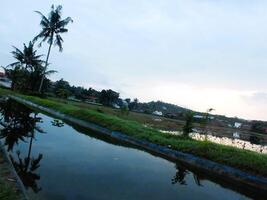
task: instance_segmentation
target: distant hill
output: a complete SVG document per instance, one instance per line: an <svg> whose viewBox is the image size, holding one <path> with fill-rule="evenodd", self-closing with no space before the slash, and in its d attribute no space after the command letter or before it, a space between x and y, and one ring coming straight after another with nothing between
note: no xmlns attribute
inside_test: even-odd
<svg viewBox="0 0 267 200"><path fill-rule="evenodd" d="M138 112L152 113L155 111L159 111L163 113L163 115L170 114L184 113L184 112L188 111L188 109L172 104L163 102L161 101L150 101L152 102L142 103L137 103L133 110L140 111Z"/></svg>

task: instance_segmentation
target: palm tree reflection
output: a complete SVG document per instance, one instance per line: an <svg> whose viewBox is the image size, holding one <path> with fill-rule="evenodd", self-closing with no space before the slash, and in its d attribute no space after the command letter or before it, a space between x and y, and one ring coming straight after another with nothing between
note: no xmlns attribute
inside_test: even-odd
<svg viewBox="0 0 267 200"><path fill-rule="evenodd" d="M172 184L176 184L179 183L181 185L187 185L185 179L186 175L189 174L188 170L187 170L183 167L180 165L176 164L176 168L177 170L175 175L172 180Z"/></svg>
<svg viewBox="0 0 267 200"><path fill-rule="evenodd" d="M18 103L11 100L8 100L8 101L0 103L0 111L2 115L2 119L1 119L0 123L3 127L0 134L0 139L4 139L4 143L7 147L8 151L12 151L14 147L14 145L21 141L25 142L25 138L33 136L36 129L38 131L36 132L44 133L44 131L36 125L36 124L42 120L40 117L38 117L36 113L32 113L32 110Z"/></svg>
<svg viewBox="0 0 267 200"><path fill-rule="evenodd" d="M13 158L16 156L10 154L10 158L13 164L15 169L20 177L23 183L26 188L32 188L33 191L37 193L41 190L37 183L38 180L40 180L40 175L35 172L40 166L40 162L44 156L40 153L35 159L32 155L31 157L33 142L36 133L44 133L44 131L36 124L42 122L42 118L38 117L37 113L33 113L32 110L12 100L8 100L8 101L0 103L0 109L2 116L1 122L0 123L3 127L0 134L0 139L4 139L4 143L7 147L8 152L12 152L15 145L21 141L26 143L29 138L29 145L27 155L24 159L21 156L21 152L18 150L16 154L17 159Z"/></svg>
<svg viewBox="0 0 267 200"><path fill-rule="evenodd" d="M17 156L18 160L17 162L11 154L10 157L10 158L16 171L23 183L26 188L26 189L31 188L36 193L40 191L42 189L38 186L37 181L40 180L40 175L35 172L40 166L40 162L43 157L42 153L41 155L40 153L37 158L31 157L30 156L30 147L29 149L29 155L25 158L23 160L20 156L20 151L17 151Z"/></svg>
<svg viewBox="0 0 267 200"><path fill-rule="evenodd" d="M187 185L186 180L185 180L187 175L190 174L188 170L184 167L177 163L176 164L176 170L177 170L175 175L172 179L172 184L176 184L179 183L181 185ZM193 177L196 184L196 185L201 186L202 186L199 176L193 173Z"/></svg>

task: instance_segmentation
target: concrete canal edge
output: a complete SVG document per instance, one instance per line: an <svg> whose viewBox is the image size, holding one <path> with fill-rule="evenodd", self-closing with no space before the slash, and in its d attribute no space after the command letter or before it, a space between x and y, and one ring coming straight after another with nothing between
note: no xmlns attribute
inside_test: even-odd
<svg viewBox="0 0 267 200"><path fill-rule="evenodd" d="M5 148L1 141L0 142L0 147L3 154L4 158L6 161L9 167L11 173L14 178L15 178L17 187L20 193L21 197L22 200L29 200L29 198L26 192L26 190L23 184L14 167L9 156L8 157L8 153Z"/></svg>
<svg viewBox="0 0 267 200"><path fill-rule="evenodd" d="M52 109L41 106L30 101L24 99L20 97L9 95L9 97L21 103L40 110L50 114L58 118L71 122L80 126L97 132L101 134L106 135L121 141L137 146L141 147L146 150L183 163L187 165L195 168L215 175L220 177L225 180L230 180L252 188L259 189L267 191L267 178L256 176L240 170L202 158L186 153L180 152L161 145L155 144L144 140L136 139L121 132L116 131L112 131L106 128L100 126L93 123L82 120L63 114Z"/></svg>

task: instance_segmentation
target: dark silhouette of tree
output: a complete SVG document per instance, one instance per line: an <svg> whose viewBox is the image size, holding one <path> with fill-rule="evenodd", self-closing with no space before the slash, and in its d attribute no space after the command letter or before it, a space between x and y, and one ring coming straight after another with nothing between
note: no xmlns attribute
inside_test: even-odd
<svg viewBox="0 0 267 200"><path fill-rule="evenodd" d="M69 83L69 82L66 81L62 79L59 79L61 80L55 82L54 87L54 91L56 95L57 96L61 98L66 98L71 95L71 87Z"/></svg>
<svg viewBox="0 0 267 200"><path fill-rule="evenodd" d="M10 64L7 68L11 67L13 69L7 70L7 73L12 81L12 89L16 88L24 90L29 89L30 82L31 83L32 83L30 79L31 74L37 66L41 66L39 67L41 68L44 61L41 60L42 55L37 55L37 51L35 49L34 51L34 46L33 42L30 41L28 46L24 44L24 46L23 50L18 49L18 48L13 46L14 50L14 51L11 52L13 56L16 60L16 62Z"/></svg>
<svg viewBox="0 0 267 200"><path fill-rule="evenodd" d="M7 147L8 151L12 151L15 144L18 144L19 140L20 141L26 142L26 138L30 137L35 134L34 133L35 131L43 133L43 130L37 126L37 122L41 122L41 118L37 116L37 114L32 115L32 111L28 108L17 103L17 102L11 100L7 100L9 101L3 103L2 101L0 104L0 111L3 117L2 118L0 122L0 123L4 128L1 130L0 135L0 139L4 139L4 143Z"/></svg>
<svg viewBox="0 0 267 200"><path fill-rule="evenodd" d="M100 103L102 103L102 104L107 106L111 106L116 103L117 103L117 102L119 98L119 93L118 93L114 91L109 89L110 90L103 90L101 91L99 99Z"/></svg>
<svg viewBox="0 0 267 200"><path fill-rule="evenodd" d="M176 168L177 170L175 175L172 180L172 184L180 183L178 184L182 185L186 185L186 183L185 178L187 174L189 174L188 170L187 170L183 167L178 164L176 164Z"/></svg>
<svg viewBox="0 0 267 200"><path fill-rule="evenodd" d="M202 131L203 134L207 134L207 130L208 132L207 127L208 123L210 119L210 113L216 109L210 108L208 109L207 109L206 113L204 115L203 120L199 123L201 123Z"/></svg>
<svg viewBox="0 0 267 200"><path fill-rule="evenodd" d="M138 104L139 102L137 98L135 98L134 101L129 103L129 109L132 110L137 110L138 108Z"/></svg>
<svg viewBox="0 0 267 200"><path fill-rule="evenodd" d="M11 154L10 157L10 158L17 173L22 181L24 186L28 189L30 187L36 193L37 193L42 189L38 186L37 181L40 180L40 175L35 172L40 166L40 161L42 160L43 156L42 154L39 154L37 158L31 157L32 146L32 142L33 138L31 138L29 147L28 152L28 156L23 159L20 157L20 153L18 150L17 155L17 162L15 159Z"/></svg>
<svg viewBox="0 0 267 200"><path fill-rule="evenodd" d="M34 42L41 38L40 47L42 43L47 41L49 45L48 53L46 58L44 71L46 71L48 66L48 62L52 45L53 44L59 47L59 49L60 53L63 49L62 45L63 41L63 40L60 34L68 32L68 28L67 30L66 27L70 22L74 21L69 17L62 19L62 7L63 6L59 5L55 8L52 4L51 9L51 10L47 17L40 12L41 11L36 11L41 17L40 26L41 24L41 32L34 38ZM43 74L41 81L39 89L40 94L41 92L44 79L44 75Z"/></svg>
<svg viewBox="0 0 267 200"><path fill-rule="evenodd" d="M45 132L39 127L37 125L38 122L41 122L42 119L39 117L28 108L12 100L8 100L8 101L0 103L0 111L2 115L1 124L4 128L0 131L0 139L4 139L4 143L7 147L8 152L13 151L14 145L19 143L20 141L26 143L28 138L30 138L29 146L27 155L23 160L21 157L20 151L17 151L17 161L11 154L10 157L15 169L20 177L23 183L26 188L31 187L34 192L38 192L42 188L39 188L36 181L40 179L40 176L35 172L40 166L40 162L43 157L41 153L37 158L31 156L33 141L35 137L36 132L43 133Z"/></svg>
<svg viewBox="0 0 267 200"><path fill-rule="evenodd" d="M23 50L17 49L19 48L14 47L15 50L11 52L16 61L7 66L6 71L7 75L12 81L12 89L16 89L24 91L35 91L38 89L37 86L40 82L40 81L43 76L47 76L51 74L57 72L53 70L47 71L45 72L43 64L44 64L44 60L41 60L42 55L37 55L37 51L34 48L34 43L30 41L28 46L24 44L24 46Z"/></svg>
<svg viewBox="0 0 267 200"><path fill-rule="evenodd" d="M26 70L33 71L33 67L35 66L42 65L44 61L42 60L41 59L42 55L37 55L37 51L35 50L34 49L34 43L30 41L28 46L24 44L24 47L22 51L16 47L12 46L15 50L11 52L13 56L17 61L13 63L10 64L10 66L16 66L20 65L26 69Z"/></svg>
<svg viewBox="0 0 267 200"><path fill-rule="evenodd" d="M194 113L190 111L186 112L185 116L186 122L183 128L183 135L187 137L188 137L189 133L190 133L192 132L193 124Z"/></svg>
<svg viewBox="0 0 267 200"><path fill-rule="evenodd" d="M19 90L25 88L26 79L25 74L27 73L25 69L23 69L21 65L18 64L18 65L12 67L12 69L5 68L6 73L8 78L9 78L13 81L12 82L11 88L12 90L19 89Z"/></svg>
<svg viewBox="0 0 267 200"><path fill-rule="evenodd" d="M201 180L200 177L195 174L193 174L194 182L195 180L196 185L200 186L204 186L201 184Z"/></svg>
<svg viewBox="0 0 267 200"><path fill-rule="evenodd" d="M185 180L186 177L189 173L189 171L185 168L179 164L177 162L176 164L176 170L177 170L175 175L172 179L172 184L176 184L179 183L181 185L187 185L186 181ZM196 185L201 186L202 186L201 181L198 175L197 175L193 173L193 177L196 184Z"/></svg>

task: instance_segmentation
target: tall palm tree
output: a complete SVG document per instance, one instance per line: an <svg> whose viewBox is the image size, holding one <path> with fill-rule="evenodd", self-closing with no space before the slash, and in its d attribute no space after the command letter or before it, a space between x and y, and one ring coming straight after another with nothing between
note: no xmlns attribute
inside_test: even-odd
<svg viewBox="0 0 267 200"><path fill-rule="evenodd" d="M22 51L16 47L14 46L13 45L14 51L10 52L14 55L13 56L17 61L8 65L13 67L16 66L21 66L25 68L27 70L33 71L35 65L36 66L41 65L43 64L43 60L39 59L43 56L41 55L37 55L37 51L35 50L34 49L34 43L31 41L30 41L28 46L24 44L24 47Z"/></svg>
<svg viewBox="0 0 267 200"><path fill-rule="evenodd" d="M74 21L69 17L62 19L62 6L60 5L55 8L54 5L52 5L50 13L49 12L48 17L44 16L41 12L37 11L34 11L39 14L40 14L41 18L40 24L42 29L40 33L35 37L33 41L35 41L39 39L41 39L41 41L39 45L41 46L42 42L48 41L47 42L49 45L48 51L45 64L45 71L46 71L48 64L48 62L52 45L53 44L59 47L59 49L60 53L63 49L62 45L63 41L61 34L64 33L68 32L68 29L65 28L69 23ZM39 89L39 92L41 92L44 79L44 75L43 74L41 81Z"/></svg>

